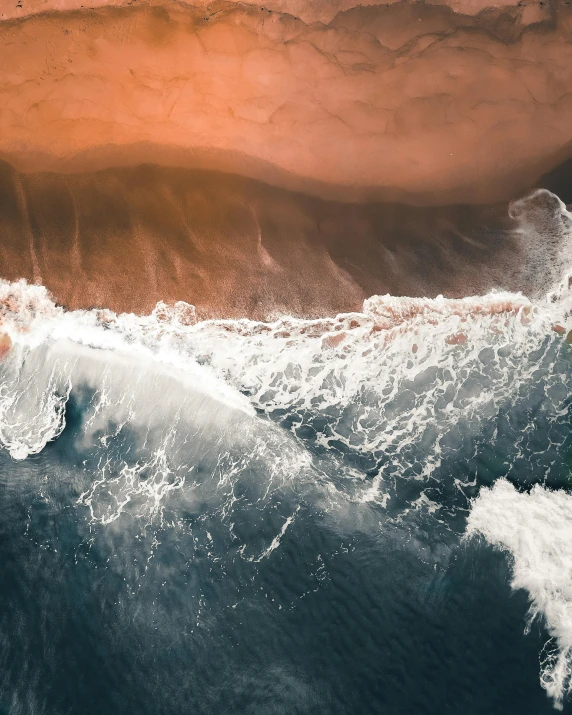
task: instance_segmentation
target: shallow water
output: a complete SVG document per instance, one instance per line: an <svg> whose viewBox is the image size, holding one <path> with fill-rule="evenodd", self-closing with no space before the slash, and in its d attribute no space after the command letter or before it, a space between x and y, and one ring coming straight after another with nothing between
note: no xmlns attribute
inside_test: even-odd
<svg viewBox="0 0 572 715"><path fill-rule="evenodd" d="M151 316L116 315L108 311L67 312L55 305L43 287L0 282L1 325L13 344L0 366L0 570L0 708L7 713L166 713L532 713L568 709L572 658L572 523L571 348L564 336L572 329L572 294L569 287L569 215L556 232L552 223L543 224L549 248L530 255L549 256L553 270L565 279L530 297L500 292L458 301L376 297L367 300L362 312L311 321L284 317L270 324L251 321L195 321L192 305L158 306ZM530 227L523 218L523 236L538 235Z"/></svg>

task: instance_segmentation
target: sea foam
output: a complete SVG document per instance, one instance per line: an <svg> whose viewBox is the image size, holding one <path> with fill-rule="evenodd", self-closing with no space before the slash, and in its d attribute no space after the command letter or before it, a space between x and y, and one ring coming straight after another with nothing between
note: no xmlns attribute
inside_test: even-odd
<svg viewBox="0 0 572 715"><path fill-rule="evenodd" d="M472 505L466 532L467 537L481 534L491 544L509 553L512 558L512 588L525 590L530 598L529 625L538 616L542 618L551 637L541 656L540 682L558 709L562 709L564 698L572 692L572 495L562 491L553 491L536 484L528 493L521 493L506 480L501 479L491 488L482 489Z"/></svg>
<svg viewBox="0 0 572 715"><path fill-rule="evenodd" d="M250 504L249 519L256 518L273 499L280 519L260 543L241 546L236 553L255 565L273 557L298 520L298 509L281 512L283 485L320 485L331 499L370 505L379 512L400 499L396 485L406 483L404 508L438 517L442 505L426 491L431 483L455 491L476 487L475 458L485 430L495 429L503 410L516 418L510 434L513 464L531 457L522 436L540 421L553 426L567 411L572 315L570 216L557 198L542 191L512 206L533 287L530 295L500 291L461 299L372 296L359 311L311 320L285 316L266 322L245 319L198 321L191 303L159 304L151 315L116 314L108 310L68 311L57 305L44 286L0 280L0 331L9 337L10 349L0 360L0 443L17 461L38 453L64 433L68 402L88 394L81 423L86 483L76 501L100 527L120 524L122 516L162 521L165 502L174 496L209 504L226 526L230 545L235 543L236 505ZM572 496L535 487L527 496L503 481L483 490L472 506L466 534L482 533L489 541L513 554L515 587L527 589L532 601L531 617L542 613L553 640L543 655L541 681L558 707L571 689L572 638L571 533ZM471 473L464 483L459 468L463 444ZM529 398L532 392L541 394L531 418ZM560 445L552 433L547 439L551 449ZM525 430L519 428L522 414L529 421Z"/></svg>

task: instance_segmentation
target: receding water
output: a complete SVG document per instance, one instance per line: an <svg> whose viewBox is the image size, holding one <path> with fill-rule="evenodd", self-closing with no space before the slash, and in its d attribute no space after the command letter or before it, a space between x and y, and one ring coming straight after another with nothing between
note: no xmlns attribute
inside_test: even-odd
<svg viewBox="0 0 572 715"><path fill-rule="evenodd" d="M13 345L0 365L0 712L25 715L380 713L384 715L550 713L555 706L571 711L572 627L572 395L572 354L566 335L572 328L572 296L568 278L533 298L501 292L457 301L375 297L365 302L363 312L310 321L285 317L273 323L218 321L196 323L190 305L159 306L152 316L116 315L106 311L65 313L40 286L0 283L2 326Z"/></svg>

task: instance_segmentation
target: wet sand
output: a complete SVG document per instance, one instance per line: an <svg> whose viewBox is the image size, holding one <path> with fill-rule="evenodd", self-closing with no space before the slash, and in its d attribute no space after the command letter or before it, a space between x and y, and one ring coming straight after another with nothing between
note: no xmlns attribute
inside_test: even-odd
<svg viewBox="0 0 572 715"><path fill-rule="evenodd" d="M352 204L332 202L270 186L255 180L212 172L146 166L70 175L49 173L22 175L6 164L0 164L0 276L10 280L23 278L46 285L57 301L69 308L107 307L115 311L146 313L160 300L171 302L182 300L196 305L199 317L238 317L267 318L282 312L307 317L360 309L364 298L377 294L459 297L482 293L494 287L513 290L521 288L519 241L505 203L489 207L459 206L420 208L395 204Z"/></svg>

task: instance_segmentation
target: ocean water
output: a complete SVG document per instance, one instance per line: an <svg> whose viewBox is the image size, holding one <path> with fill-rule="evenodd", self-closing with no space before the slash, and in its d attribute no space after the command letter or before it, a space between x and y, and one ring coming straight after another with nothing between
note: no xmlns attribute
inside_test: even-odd
<svg viewBox="0 0 572 715"><path fill-rule="evenodd" d="M197 322L191 304L158 305L151 316L117 315L105 310L65 312L41 286L0 281L0 328L12 341L0 367L0 713L15 715L182 715L330 713L534 715L572 709L572 348L566 335L572 330L572 218L558 198L542 191L510 206L522 243L528 294L497 292L456 300L372 296L359 312L310 321L283 316L268 324L246 320Z"/></svg>

